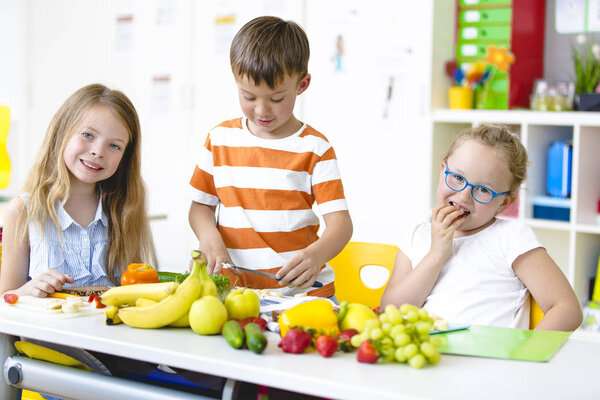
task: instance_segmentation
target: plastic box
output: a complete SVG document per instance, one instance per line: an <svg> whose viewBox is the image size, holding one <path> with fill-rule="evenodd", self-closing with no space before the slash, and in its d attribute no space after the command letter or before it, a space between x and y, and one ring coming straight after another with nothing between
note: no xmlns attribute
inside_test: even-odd
<svg viewBox="0 0 600 400"><path fill-rule="evenodd" d="M572 144L569 142L556 141L551 143L548 149L547 160L547 177L546 188L549 195L555 197L569 197L571 193L571 176L572 154Z"/></svg>
<svg viewBox="0 0 600 400"><path fill-rule="evenodd" d="M571 199L567 198L560 198L544 196L536 196L532 198L533 212L533 218L546 219L564 221L570 221Z"/></svg>

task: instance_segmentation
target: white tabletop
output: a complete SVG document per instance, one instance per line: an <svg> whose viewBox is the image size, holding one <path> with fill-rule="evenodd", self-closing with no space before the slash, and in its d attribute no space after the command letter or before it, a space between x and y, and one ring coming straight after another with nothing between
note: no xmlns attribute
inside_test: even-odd
<svg viewBox="0 0 600 400"><path fill-rule="evenodd" d="M357 362L355 353L345 354L338 352L333 357L325 359L315 352L297 355L283 353L277 346L279 339L276 334L268 333L268 346L261 356L246 350L236 350L230 347L221 336L199 336L189 329L166 328L153 330L135 329L124 325L106 326L102 315L67 319L14 309L6 305L0 305L0 332L7 334L52 342L221 376L329 398L354 399L445 399L453 398L468 399L535 399L539 398L550 399L600 399L600 386L597 382L597 367L600 360L600 342L570 338L548 363L542 363L444 355L438 365L417 370L403 364L362 364Z"/></svg>

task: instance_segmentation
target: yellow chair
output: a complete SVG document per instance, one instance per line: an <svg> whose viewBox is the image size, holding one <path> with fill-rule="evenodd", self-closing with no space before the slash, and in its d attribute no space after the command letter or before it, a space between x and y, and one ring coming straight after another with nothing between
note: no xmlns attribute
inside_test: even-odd
<svg viewBox="0 0 600 400"><path fill-rule="evenodd" d="M544 314L534 298L530 295L530 329L534 329L541 320L543 318Z"/></svg>
<svg viewBox="0 0 600 400"><path fill-rule="evenodd" d="M21 400L44 400L46 399L39 394L40 393L30 391L28 390L22 390Z"/></svg>
<svg viewBox="0 0 600 400"><path fill-rule="evenodd" d="M382 295L389 279L389 275L385 283L382 287L374 289L367 286L361 278L360 273L363 267L372 265L379 266L386 268L391 274L398 249L398 247L393 245L363 242L349 242L343 250L334 258L329 263L335 271L335 276L336 297L340 302L345 300L351 303L361 303L366 305L371 308L379 306Z"/></svg>
<svg viewBox="0 0 600 400"><path fill-rule="evenodd" d="M10 112L8 107L4 106L0 106L0 188L4 188L8 186L10 181L11 169L11 164L8 155L6 146L7 138L9 130L10 122Z"/></svg>

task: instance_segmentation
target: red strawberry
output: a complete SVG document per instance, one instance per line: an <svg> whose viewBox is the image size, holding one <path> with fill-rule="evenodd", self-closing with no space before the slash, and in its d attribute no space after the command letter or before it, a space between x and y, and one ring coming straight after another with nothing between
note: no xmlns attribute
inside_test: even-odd
<svg viewBox="0 0 600 400"><path fill-rule="evenodd" d="M318 352L324 357L329 357L338 350L338 343L336 339L330 336L325 335L321 335L316 339L315 346Z"/></svg>
<svg viewBox="0 0 600 400"><path fill-rule="evenodd" d="M358 350L357 357L357 361L365 363L376 363L379 358L377 351L373 344L372 340L364 340L361 344Z"/></svg>
<svg viewBox="0 0 600 400"><path fill-rule="evenodd" d="M279 345L285 353L290 353L297 354L302 353L311 342L312 339L309 333L297 328L291 328L286 334L284 338L280 341Z"/></svg>
<svg viewBox="0 0 600 400"><path fill-rule="evenodd" d="M359 332L355 329L348 329L341 332L340 333L338 337L338 342L341 350L345 352L348 352L352 350L352 347L350 343L351 338Z"/></svg>
<svg viewBox="0 0 600 400"><path fill-rule="evenodd" d="M18 301L18 295L14 294L6 294L2 297L4 297L4 301L8 304L16 304Z"/></svg>
<svg viewBox="0 0 600 400"><path fill-rule="evenodd" d="M242 328L246 328L244 327L249 323L255 323L260 327L261 331L265 331L267 327L267 323L266 320L260 317L248 317L243 320L239 321Z"/></svg>

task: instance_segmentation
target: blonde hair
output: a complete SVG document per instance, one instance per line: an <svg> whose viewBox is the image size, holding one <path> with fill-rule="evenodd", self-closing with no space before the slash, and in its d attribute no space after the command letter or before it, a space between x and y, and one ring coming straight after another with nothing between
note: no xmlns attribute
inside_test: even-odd
<svg viewBox="0 0 600 400"><path fill-rule="evenodd" d="M481 144L492 147L495 151L506 159L512 176L512 182L510 188L510 192L515 192L525 180L527 175L528 156L525 148L521 142L518 136L511 132L508 127L500 125L491 125L483 124L462 132L457 136L444 156L442 161L447 161L454 151L464 143L471 140L476 141Z"/></svg>
<svg viewBox="0 0 600 400"><path fill-rule="evenodd" d="M117 170L110 178L97 183L97 189L101 191L103 210L108 219L108 243L105 260L108 278L117 285L120 276L129 262L149 262L152 246L152 239L146 211L146 195L145 188L141 175L141 139L139 118L131 101L120 91L112 90L101 84L91 84L76 91L61 106L51 120L44 141L23 188L29 195L26 219L21 232L24 237L29 221L37 221L43 230L44 223L50 219L60 228L54 204L59 201L64 204L69 198L71 189L70 174L63 157L66 146L85 116L92 108L100 106L108 108L123 123L129 135L129 141L125 149Z"/></svg>
<svg viewBox="0 0 600 400"><path fill-rule="evenodd" d="M230 50L230 63L234 75L251 77L257 85L264 82L272 89L287 76L293 76L297 74L301 80L308 73L308 62L310 54L308 39L303 29L293 21L285 21L280 18L271 16L262 16L254 19L245 24L235 36L232 42Z"/></svg>

